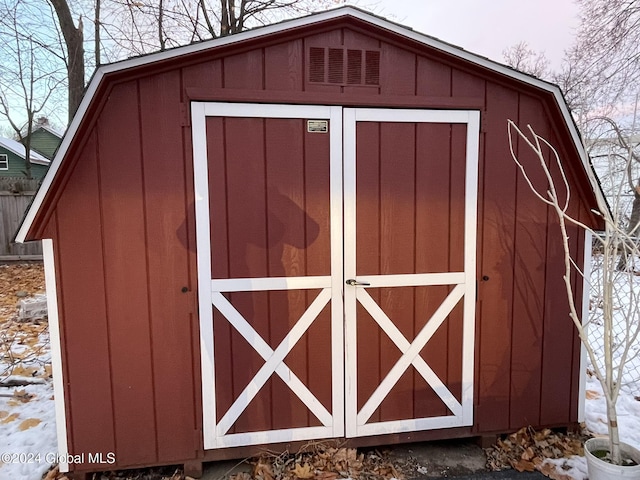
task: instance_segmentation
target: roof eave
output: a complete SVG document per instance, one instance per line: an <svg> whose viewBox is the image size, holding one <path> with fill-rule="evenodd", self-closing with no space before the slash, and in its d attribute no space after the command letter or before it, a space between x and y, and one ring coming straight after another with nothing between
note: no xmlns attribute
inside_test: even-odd
<svg viewBox="0 0 640 480"><path fill-rule="evenodd" d="M49 165L50 161L36 152L31 150L30 158L30 162L36 164ZM14 148L9 145L2 143L0 145L7 150L18 156L24 160L25 156L26 148L24 152L19 152Z"/></svg>
<svg viewBox="0 0 640 480"><path fill-rule="evenodd" d="M228 45L288 31L323 22L349 17L354 18L464 60L470 63L519 81L552 94L569 130L571 137L588 176L599 207L606 207L606 202L591 169L588 156L583 146L579 133L558 86L523 73L484 57L479 56L430 36L423 34L351 6L346 6L300 18L258 28L233 35L203 42L102 66L97 70L65 135L46 175L16 235L16 242L22 243L28 238L38 211L41 207L72 141L100 86L107 75L128 69L141 67L174 58Z"/></svg>

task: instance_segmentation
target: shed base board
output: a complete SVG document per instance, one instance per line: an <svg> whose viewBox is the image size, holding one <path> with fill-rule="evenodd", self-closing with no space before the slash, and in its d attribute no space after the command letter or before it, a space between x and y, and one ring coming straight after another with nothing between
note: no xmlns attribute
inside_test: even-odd
<svg viewBox="0 0 640 480"><path fill-rule="evenodd" d="M492 432L475 432L471 426L435 431L425 431L352 438L329 438L315 443L338 444L342 447L363 448L386 445L386 446L420 442L474 438L482 448L487 448L493 445L499 436L511 434L519 428L509 429ZM268 453L296 452L309 443L308 441L298 441L296 442L258 445L211 450L196 452L195 458L169 462L160 462L153 464L118 466L114 465L110 470L116 471L121 470L147 468L174 465L183 466L185 474L193 478L200 478L203 471L203 463L248 458ZM84 470L78 469L66 474L72 480L87 480L90 474L101 470L96 469ZM569 424L548 425L534 427L538 430L549 428L556 430L573 431L579 428L577 421Z"/></svg>
<svg viewBox="0 0 640 480"><path fill-rule="evenodd" d="M185 462L184 467L184 475L188 477L195 478L201 478L203 473L203 462L200 460L194 460Z"/></svg>
<svg viewBox="0 0 640 480"><path fill-rule="evenodd" d="M423 431L364 437L348 438L336 438L323 440L329 444L334 443L355 448L397 444L437 440L475 437L471 427L461 427L442 431ZM204 452L204 462L252 457L268 451L273 452L295 452L309 443L307 440L295 442L230 448L209 450ZM315 443L323 443L322 439Z"/></svg>

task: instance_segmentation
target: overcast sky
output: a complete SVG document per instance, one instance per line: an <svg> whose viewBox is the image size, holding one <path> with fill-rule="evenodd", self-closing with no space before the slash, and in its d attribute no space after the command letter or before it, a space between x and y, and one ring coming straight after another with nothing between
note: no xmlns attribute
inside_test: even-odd
<svg viewBox="0 0 640 480"><path fill-rule="evenodd" d="M565 49L571 45L578 22L577 17L577 9L572 0L354 0L355 3L391 20L465 49L503 63L503 50L524 40L536 51L543 51L552 63L552 69L558 69ZM0 127L6 123L0 118Z"/></svg>
<svg viewBox="0 0 640 480"><path fill-rule="evenodd" d="M544 51L554 67L559 66L564 50L570 46L578 23L577 16L577 9L572 0L361 0L361 5L370 5L380 15L424 33L461 47L472 52L503 62L502 51L506 48L524 40L536 51Z"/></svg>

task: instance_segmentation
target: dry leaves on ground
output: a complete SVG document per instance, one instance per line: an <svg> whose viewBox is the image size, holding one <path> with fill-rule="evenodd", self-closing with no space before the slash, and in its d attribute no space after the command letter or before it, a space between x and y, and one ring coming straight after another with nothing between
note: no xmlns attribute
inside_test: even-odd
<svg viewBox="0 0 640 480"><path fill-rule="evenodd" d="M404 475L382 454L376 451L364 453L354 449L328 443L312 443L303 448L296 454L264 455L253 461L252 473L240 473L232 476L230 480L296 480L300 479L333 480L341 478L349 478L361 480L384 480L392 478L403 479Z"/></svg>
<svg viewBox="0 0 640 480"><path fill-rule="evenodd" d="M48 378L51 374L51 369L48 361L44 360L42 355L47 339L48 325L46 319L36 319L24 321L19 321L16 314L18 301L24 297L18 297L17 294L30 296L44 291L44 276L42 264L35 263L31 264L22 264L0 265L0 321L0 381L10 376L33 378Z"/></svg>
<svg viewBox="0 0 640 480"><path fill-rule="evenodd" d="M530 427L525 427L503 439L499 439L495 446L485 450L487 458L487 469L495 471L509 468L513 468L520 472L536 470L555 480L571 480L569 476L557 472L554 466L544 462L548 459L568 458L574 455L584 455L583 444L585 437L579 434L571 433L565 434L547 429L536 431Z"/></svg>
<svg viewBox="0 0 640 480"><path fill-rule="evenodd" d="M0 380L12 376L47 379L51 374L51 368L48 362L48 356L43 355L48 341L48 324L46 320L42 319L23 321L11 318L0 323Z"/></svg>
<svg viewBox="0 0 640 480"><path fill-rule="evenodd" d="M353 448L342 447L332 442L314 442L305 446L296 454L267 454L244 461L251 466L251 473L244 472L223 477L232 480L297 480L301 479L326 480L337 480L347 478L355 480L389 480L393 478L403 480L406 476L396 468L385 455L375 451L363 453ZM181 468L167 466L133 470L94 473L90 478L97 480L193 480L189 477L185 476ZM49 473L45 480L69 480L54 468Z"/></svg>
<svg viewBox="0 0 640 480"><path fill-rule="evenodd" d="M20 264L0 265L0 297L0 320L4 319L6 314L4 309L8 309L10 313L14 313L18 298L16 294L20 292L24 292L29 296L45 291L44 272L42 263L33 263L31 264Z"/></svg>
<svg viewBox="0 0 640 480"><path fill-rule="evenodd" d="M166 467L146 468L142 469L126 470L115 472L101 472L93 473L88 475L88 480L195 480L184 475L180 467L172 466L164 466ZM54 466L44 477L43 480L70 480L66 474L59 472L58 466Z"/></svg>

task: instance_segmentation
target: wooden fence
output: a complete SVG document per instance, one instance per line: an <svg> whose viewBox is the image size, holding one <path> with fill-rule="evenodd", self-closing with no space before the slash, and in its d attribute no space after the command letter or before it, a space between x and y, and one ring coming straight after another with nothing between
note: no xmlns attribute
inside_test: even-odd
<svg viewBox="0 0 640 480"><path fill-rule="evenodd" d="M34 195L38 185L38 180L32 180L10 177L1 177L0 182L0 261L24 259L28 260L41 258L42 250L40 242L30 242L26 244L16 244L12 243L13 238Z"/></svg>

